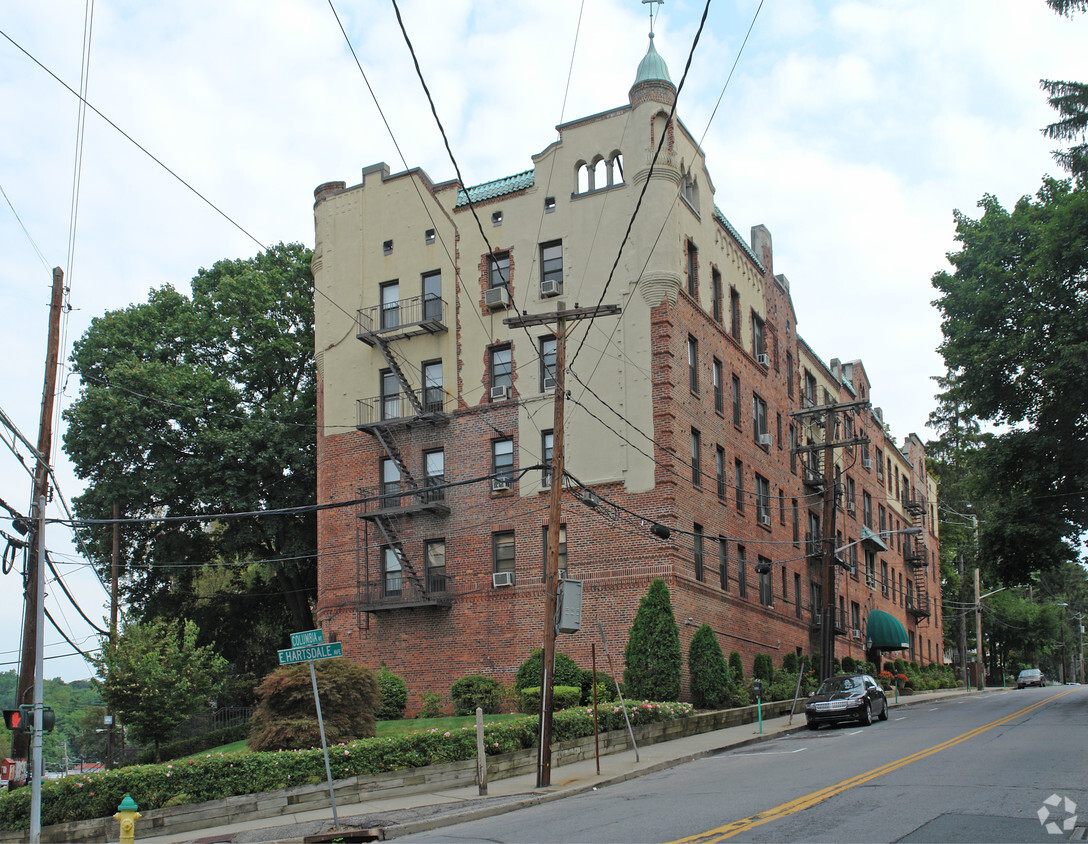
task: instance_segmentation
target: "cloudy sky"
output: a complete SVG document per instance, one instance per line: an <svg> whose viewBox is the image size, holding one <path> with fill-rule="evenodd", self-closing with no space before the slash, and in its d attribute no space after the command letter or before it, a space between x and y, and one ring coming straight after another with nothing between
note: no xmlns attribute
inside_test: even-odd
<svg viewBox="0 0 1088 844"><path fill-rule="evenodd" d="M52 266L66 269L72 308L65 322L64 357L95 315L145 300L150 289L167 283L185 289L198 268L280 241L313 243L312 190L327 180L356 184L365 165L422 166L436 181L455 177L398 29L392 3L333 0L378 103L371 96L327 0L191 0L185 3L97 0L92 17L87 99L96 109L218 208L219 213L94 112L87 114L74 242L70 240L78 100L40 65L79 90L87 7L76 0L5 3L0 15L0 182L8 201L0 197L0 406L30 440L37 438ZM775 270L789 277L801 334L825 360L863 358L873 382L872 397L898 437L924 430L941 364L939 324L929 280L953 245L953 208L970 213L985 192L1010 205L1056 170L1040 128L1052 120L1038 79L1088 79L1088 16L1060 19L1040 0L767 0L756 18L759 0L714 0L678 106L681 119L703 143L719 206L741 233L764 223L774 236ZM502 0L400 0L402 14L466 181L475 184L531 168L530 156L554 141L557 123L623 105L647 43L648 8L636 0L554 0L541 4ZM656 47L679 82L704 3L667 0L657 21ZM67 560L65 579L91 618L106 616L106 593L72 551L70 532L51 527L46 544ZM14 668L21 626L21 591L14 571L0 584L0 671ZM9 449L0 445L0 499L29 510L30 477ZM49 629L46 676L89 677L86 665ZM78 645L96 647L90 630L52 584L46 605ZM70 501L81 489L58 445L53 453L63 495ZM63 407L78 395L78 384L61 372ZM755 26L727 88L725 83L754 16Z"/></svg>

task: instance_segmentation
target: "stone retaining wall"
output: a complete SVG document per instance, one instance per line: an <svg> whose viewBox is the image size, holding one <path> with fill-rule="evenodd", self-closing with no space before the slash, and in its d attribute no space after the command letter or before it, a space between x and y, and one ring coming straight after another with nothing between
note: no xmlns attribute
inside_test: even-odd
<svg viewBox="0 0 1088 844"><path fill-rule="evenodd" d="M204 802L145 811L137 824L137 838L181 833L252 820L290 816L295 813L331 807L327 782ZM337 805L359 802L365 795L397 790L406 793L436 791L476 783L476 759L401 770L333 781ZM636 743L643 746L756 721L756 707L748 707L704 713L686 718L634 727ZM46 826L41 835L42 844L103 844L118 837L118 824L111 817ZM488 780L497 780L535 772L537 763L537 748L530 748L515 752L487 757ZM594 757L594 736L584 738L553 744L552 765L556 767ZM625 729L599 734L600 755L609 755L630 749L630 739ZM763 704L763 718L771 718L789 713L792 700ZM27 841L27 833L0 830L0 844L14 844ZM139 794L132 797L139 804Z"/></svg>

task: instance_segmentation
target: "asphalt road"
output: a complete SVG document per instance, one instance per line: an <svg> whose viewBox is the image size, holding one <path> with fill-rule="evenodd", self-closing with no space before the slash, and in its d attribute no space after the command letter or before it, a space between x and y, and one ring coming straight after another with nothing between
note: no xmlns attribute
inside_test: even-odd
<svg viewBox="0 0 1088 844"><path fill-rule="evenodd" d="M1068 840L1075 827L1071 816L1081 807L1079 825L1088 827L1088 687L1051 687L955 698L893 710L891 719L866 728L845 726L800 733L701 760L615 786L488 819L398 839L402 841L453 842L707 842L723 840L763 842L1015 842ZM1054 834L1038 818L1043 808Z"/></svg>

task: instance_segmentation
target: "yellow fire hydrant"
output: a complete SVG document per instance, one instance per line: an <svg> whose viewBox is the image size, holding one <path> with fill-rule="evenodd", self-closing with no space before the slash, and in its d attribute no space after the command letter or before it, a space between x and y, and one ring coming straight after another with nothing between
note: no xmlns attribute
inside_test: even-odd
<svg viewBox="0 0 1088 844"><path fill-rule="evenodd" d="M134 836L135 822L142 815L137 811L138 807L130 795L126 794L118 808L118 812L112 817L120 822L120 844L134 844Z"/></svg>

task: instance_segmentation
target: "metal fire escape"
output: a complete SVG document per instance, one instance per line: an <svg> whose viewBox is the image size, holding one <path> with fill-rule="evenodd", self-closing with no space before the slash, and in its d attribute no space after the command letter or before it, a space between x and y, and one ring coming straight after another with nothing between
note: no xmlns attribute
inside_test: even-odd
<svg viewBox="0 0 1088 844"><path fill-rule="evenodd" d="M917 619L929 618L931 614L927 583L929 560L929 554L924 537L926 503L923 497L916 492L912 493L909 489L904 489L902 497L902 506L911 514L912 526L924 529L923 533L917 536L905 536L904 559L914 572L914 599L908 602L907 611Z"/></svg>
<svg viewBox="0 0 1088 844"><path fill-rule="evenodd" d="M357 311L357 339L379 351L397 388L393 390L387 378L382 379L382 395L357 401L357 429L373 436L396 469L396 481L381 477L374 505L367 505L359 517L374 524L382 538L383 555L379 556L378 577L371 577L368 554L360 610L368 612L414 607L451 605L446 578L421 572L403 546L402 531L412 516L423 513L449 515L444 492L430 477L420 486L401 450L409 443L414 427L447 425L446 398L442 388L421 383L419 389L412 384L389 344L424 334L447 332L445 301L432 297L416 297ZM400 569L386 570L384 556L385 549L394 555Z"/></svg>

